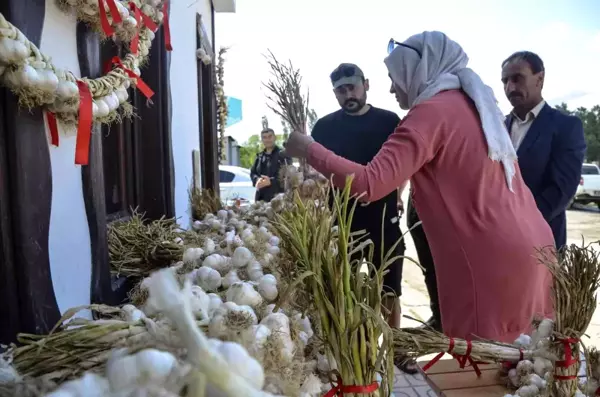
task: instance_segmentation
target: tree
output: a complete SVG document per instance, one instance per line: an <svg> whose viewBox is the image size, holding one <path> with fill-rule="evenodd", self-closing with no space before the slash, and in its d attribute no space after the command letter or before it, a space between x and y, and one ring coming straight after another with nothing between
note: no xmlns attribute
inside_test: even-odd
<svg viewBox="0 0 600 397"><path fill-rule="evenodd" d="M569 114L577 116L583 123L584 134L587 145L586 161L592 162L593 161L600 161L600 106L596 105L589 110L587 108L581 107L573 111L568 109L567 104L563 103L556 107L557 109Z"/></svg>

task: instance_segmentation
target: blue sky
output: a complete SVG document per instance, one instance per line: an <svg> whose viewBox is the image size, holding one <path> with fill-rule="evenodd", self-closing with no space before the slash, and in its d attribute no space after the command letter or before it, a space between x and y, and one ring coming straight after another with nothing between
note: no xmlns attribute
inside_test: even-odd
<svg viewBox="0 0 600 397"><path fill-rule="evenodd" d="M271 126L280 132L280 120L267 108L262 83L269 79L268 67L263 55L270 48L280 61L290 59L301 71L306 89L310 90L311 105L320 117L338 109L328 78L329 73L341 62L353 62L361 67L370 81L369 103L403 114L388 91L390 83L383 61L389 37L401 41L413 34L428 30L440 30L461 44L470 59L470 65L495 92L503 112L511 109L503 93L500 81L500 63L512 52L525 49L537 52L546 64L545 98L552 104L565 101L572 107L600 105L600 1L588 0L479 0L367 0L237 0L237 13L216 15L216 45L230 47L225 66L225 93L243 100L243 121L227 129L227 134L242 142L261 130L261 116L267 115Z"/></svg>

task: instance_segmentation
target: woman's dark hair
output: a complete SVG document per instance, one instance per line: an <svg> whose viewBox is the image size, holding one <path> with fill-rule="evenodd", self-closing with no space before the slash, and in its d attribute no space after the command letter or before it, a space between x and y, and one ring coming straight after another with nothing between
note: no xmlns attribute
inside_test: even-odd
<svg viewBox="0 0 600 397"><path fill-rule="evenodd" d="M532 52L528 51L520 51L514 53L510 56L502 63L502 67L504 67L509 63L517 61L523 61L527 62L531 69L534 75L545 70L543 61L538 55Z"/></svg>

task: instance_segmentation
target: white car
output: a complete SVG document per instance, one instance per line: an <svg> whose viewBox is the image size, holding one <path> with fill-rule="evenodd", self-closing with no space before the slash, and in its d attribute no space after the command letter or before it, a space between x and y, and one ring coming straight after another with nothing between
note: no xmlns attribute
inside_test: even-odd
<svg viewBox="0 0 600 397"><path fill-rule="evenodd" d="M600 208L600 169L597 165L590 163L584 163L582 167L582 172L579 186L573 200L574 203L579 203L584 205L594 203Z"/></svg>
<svg viewBox="0 0 600 397"><path fill-rule="evenodd" d="M220 195L221 199L225 205L234 205L238 199L242 207L254 203L255 200L256 188L253 186L249 170L241 167L225 165L219 165L220 181Z"/></svg>

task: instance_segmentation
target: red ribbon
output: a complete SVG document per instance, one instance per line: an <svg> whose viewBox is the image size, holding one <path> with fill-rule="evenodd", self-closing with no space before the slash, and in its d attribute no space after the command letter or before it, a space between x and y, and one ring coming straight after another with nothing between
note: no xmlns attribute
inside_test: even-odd
<svg viewBox="0 0 600 397"><path fill-rule="evenodd" d="M113 21L114 24L118 24L122 22L122 18L116 5L115 0L106 0L106 2L110 10Z"/></svg>
<svg viewBox="0 0 600 397"><path fill-rule="evenodd" d="M163 24L164 30L165 46L168 52L173 50L171 42L171 37L169 21L168 6L168 0L164 0L166 1L163 4Z"/></svg>
<svg viewBox="0 0 600 397"><path fill-rule="evenodd" d="M472 366L478 377L481 376L481 372L478 366L478 363L472 359L470 355L472 349L472 345L471 341L467 341L467 349L464 355L460 355L453 352L455 346L455 342L453 338L450 338L449 343L449 347L447 352L441 352L436 356L428 363L423 367L423 372L425 372L429 369L435 364L447 353L453 356L457 361L461 369L465 369L467 362Z"/></svg>
<svg viewBox="0 0 600 397"><path fill-rule="evenodd" d="M517 366L515 365L518 363L514 363L510 361L504 361L502 364L503 368L508 369L510 369ZM518 360L519 362L524 360L524 353L522 349L520 347L519 352L519 358Z"/></svg>
<svg viewBox="0 0 600 397"><path fill-rule="evenodd" d="M563 343L564 349L565 360L557 361L554 368L567 368L575 364L580 360L573 358L572 353L571 345L579 343L579 340L575 338L557 338L557 340ZM554 378L558 380L569 380L576 379L577 375L564 376L555 374Z"/></svg>
<svg viewBox="0 0 600 397"><path fill-rule="evenodd" d="M104 0L98 0L98 7L101 25L102 28L106 36L110 36L114 34L111 24L109 23L105 8L104 7ZM109 9L113 20L113 24L117 24L122 22L122 18L116 5L115 0L106 0Z"/></svg>
<svg viewBox="0 0 600 397"><path fill-rule="evenodd" d="M92 96L88 86L84 81L78 80L77 83L79 90L80 101L78 117L79 117L77 133L75 155L75 164L82 165L88 165L89 161L89 152L91 136L92 122L93 113L92 110Z"/></svg>
<svg viewBox="0 0 600 397"><path fill-rule="evenodd" d="M136 80L136 86L139 91L149 100L154 94L153 90L142 80L140 76L139 76L129 69L124 66L119 58L120 57L113 57L111 61L113 65L116 65L124 70L128 76Z"/></svg>
<svg viewBox="0 0 600 397"><path fill-rule="evenodd" d="M144 13L132 2L128 4L130 4L130 8L134 13L134 17L137 23L136 35L135 35L130 44L130 49L133 54L137 54L139 46L139 34L141 29L140 22L143 22L144 26L145 26L152 31L157 31L158 27L154 21L148 16Z"/></svg>
<svg viewBox="0 0 600 397"><path fill-rule="evenodd" d="M101 25L102 28L106 36L111 36L115 33L114 32L108 20L105 8L104 7L104 0L98 0L98 7ZM119 17L120 19L120 14Z"/></svg>
<svg viewBox="0 0 600 397"><path fill-rule="evenodd" d="M378 389L379 385L377 382L374 382L369 385L364 386L356 385L343 385L342 377L338 374L335 374L336 378L332 383L336 383L336 386L327 392L323 397L334 397L336 396L343 397L345 393L364 394L373 393Z"/></svg>
<svg viewBox="0 0 600 397"><path fill-rule="evenodd" d="M139 32L141 27L139 26L141 18L141 10L132 2L131 1L130 6L131 9L134 13L134 17L136 21L136 33L130 44L130 49L133 54L137 54L139 45Z"/></svg>
<svg viewBox="0 0 600 397"><path fill-rule="evenodd" d="M46 114L46 119L50 133L51 140L51 144L57 147L59 146L59 139L57 121L54 113L52 112L47 111Z"/></svg>

